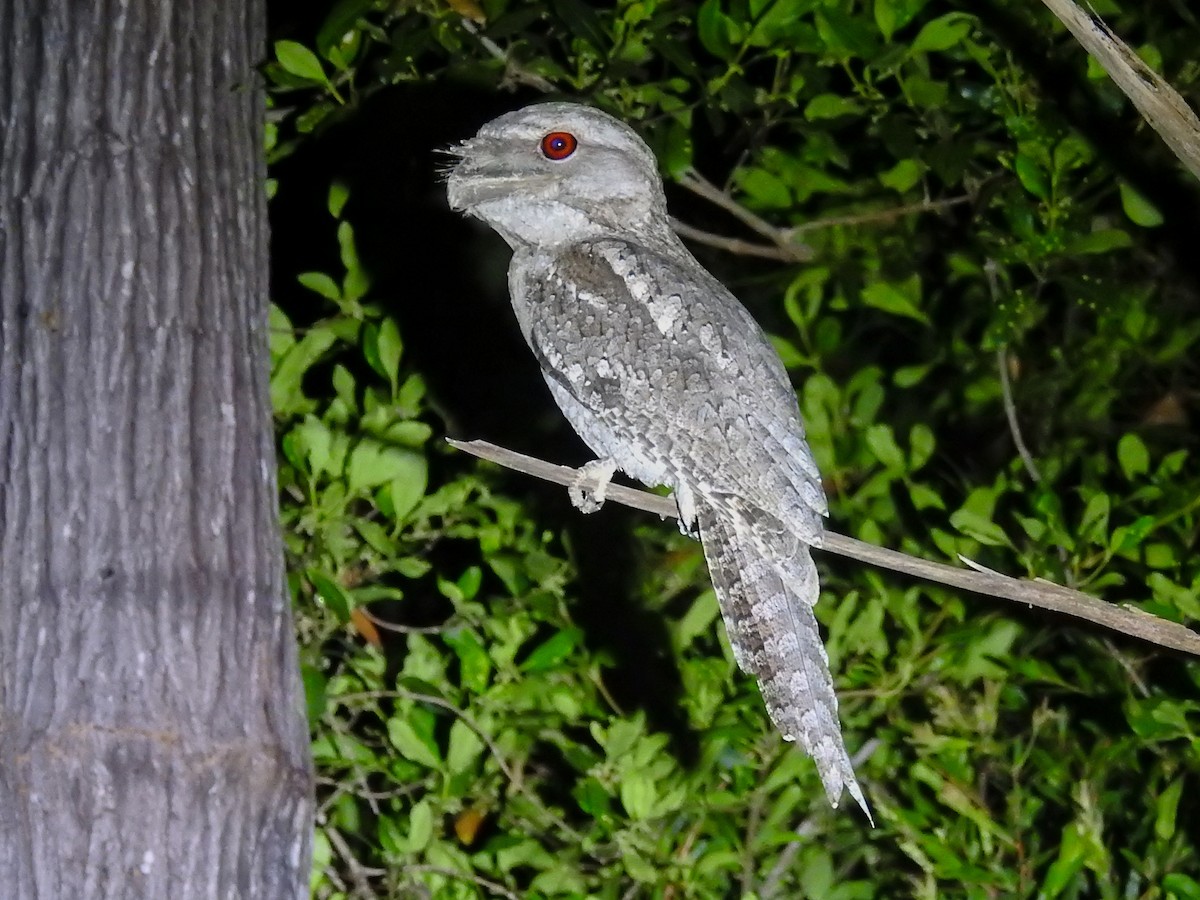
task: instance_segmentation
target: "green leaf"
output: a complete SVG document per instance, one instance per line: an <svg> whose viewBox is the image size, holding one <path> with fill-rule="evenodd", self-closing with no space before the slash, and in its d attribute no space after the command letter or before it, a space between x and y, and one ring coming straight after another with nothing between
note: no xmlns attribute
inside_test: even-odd
<svg viewBox="0 0 1200 900"><path fill-rule="evenodd" d="M560 631L537 647L525 660L520 667L521 671L529 673L539 672L554 668L564 661L571 653L577 645L583 633L577 628L569 628Z"/></svg>
<svg viewBox="0 0 1200 900"><path fill-rule="evenodd" d="M400 474L391 480L385 488L386 496L379 499L386 502L385 514L397 522L403 522L425 496L428 486L428 460L421 454L408 451L405 462Z"/></svg>
<svg viewBox="0 0 1200 900"><path fill-rule="evenodd" d="M433 836L434 830L434 822L432 808L428 800L423 799L412 806L409 816L409 830L405 848L412 853L420 852L428 845Z"/></svg>
<svg viewBox="0 0 1200 900"><path fill-rule="evenodd" d="M352 493L368 488L374 487L398 479L406 488L420 482L423 495L427 464L424 455L407 448L392 447L371 439L363 439L352 450L347 467L348 490Z"/></svg>
<svg viewBox="0 0 1200 900"><path fill-rule="evenodd" d="M327 709L327 679L321 671L309 665L302 665L301 670L303 684L305 693L307 716L310 726L316 727Z"/></svg>
<svg viewBox="0 0 1200 900"><path fill-rule="evenodd" d="M370 278L363 269L359 260L353 228L349 222L342 221L338 226L337 233L341 261L346 271L341 292L346 301L353 303L365 296L370 287Z"/></svg>
<svg viewBox="0 0 1200 900"><path fill-rule="evenodd" d="M657 797L654 781L642 771L633 771L625 774L619 785L619 793L622 804L632 820L640 820L649 817L655 806Z"/></svg>
<svg viewBox="0 0 1200 900"><path fill-rule="evenodd" d="M804 117L810 121L814 121L839 118L843 116L859 114L862 110L859 104L852 99L838 94L826 93L814 97L806 106L804 110Z"/></svg>
<svg viewBox="0 0 1200 900"><path fill-rule="evenodd" d="M866 443L873 455L885 468L898 472L904 471L906 467L905 455L895 440L891 426L883 424L873 424L867 430L865 436Z"/></svg>
<svg viewBox="0 0 1200 900"><path fill-rule="evenodd" d="M673 645L677 653L687 648L700 635L709 632L719 613L719 608L715 593L709 590L700 593L673 629Z"/></svg>
<svg viewBox="0 0 1200 900"><path fill-rule="evenodd" d="M1118 184L1123 209L1127 216L1134 224L1147 228L1157 227L1163 223L1164 219L1162 214L1152 202L1126 182L1122 181Z"/></svg>
<svg viewBox="0 0 1200 900"><path fill-rule="evenodd" d="M453 774L460 773L472 768L483 752L485 745L482 739L468 726L461 719L456 718L449 731L448 747L446 759L447 770Z"/></svg>
<svg viewBox="0 0 1200 900"><path fill-rule="evenodd" d="M1114 250L1130 248L1133 244L1132 239L1128 232L1120 229L1109 228L1095 231L1071 241L1066 248L1066 253L1079 255L1094 254L1102 254Z"/></svg>
<svg viewBox="0 0 1200 900"><path fill-rule="evenodd" d="M942 52L959 44L971 31L975 24L975 18L962 12L951 12L934 19L924 25L908 49L911 54L930 52Z"/></svg>
<svg viewBox="0 0 1200 900"><path fill-rule="evenodd" d="M394 392L398 382L399 365L403 347L397 323L392 317L382 319L376 339L376 347L379 363L385 375L389 380Z"/></svg>
<svg viewBox="0 0 1200 900"><path fill-rule="evenodd" d="M1111 501L1107 493L1099 492L1091 496L1086 505L1079 528L1079 533L1081 537L1095 544L1107 546L1108 524L1111 507Z"/></svg>
<svg viewBox="0 0 1200 900"><path fill-rule="evenodd" d="M720 0L706 0L701 5L696 18L697 33L701 43L706 50L721 59L730 59L735 52L731 40L731 27L728 19L722 10Z"/></svg>
<svg viewBox="0 0 1200 900"><path fill-rule="evenodd" d="M878 176L880 181L884 186L901 193L907 192L919 183L922 175L922 168L915 160L907 159L898 162L890 169Z"/></svg>
<svg viewBox="0 0 1200 900"><path fill-rule="evenodd" d="M274 47L277 60L284 69L291 74L303 79L320 84L327 84L328 80L318 56L303 45L294 41L286 40L280 40L275 43Z"/></svg>
<svg viewBox="0 0 1200 900"><path fill-rule="evenodd" d="M429 738L420 735L410 722L398 715L389 719L387 727L389 739L394 747L407 759L427 767L435 769L440 768L441 764L436 744Z"/></svg>
<svg viewBox="0 0 1200 900"><path fill-rule="evenodd" d="M336 219L340 217L343 209L349 197L349 189L347 185L341 181L335 180L330 185L327 200L327 207L330 215Z"/></svg>
<svg viewBox="0 0 1200 900"><path fill-rule="evenodd" d="M318 361L335 342L337 336L331 329L314 326L282 356L271 375L270 390L272 403L277 413L290 414L303 407L305 399L301 385L303 377L310 367Z"/></svg>
<svg viewBox="0 0 1200 900"><path fill-rule="evenodd" d="M611 815L610 793L596 778L589 776L579 781L572 791L572 795L583 811L595 819L602 819Z"/></svg>
<svg viewBox="0 0 1200 900"><path fill-rule="evenodd" d="M924 466L932 456L936 445L936 440L932 430L926 425L922 423L916 423L910 430L909 440L910 446L910 453L909 470L915 472Z"/></svg>
<svg viewBox="0 0 1200 900"><path fill-rule="evenodd" d="M965 508L961 508L950 515L950 524L964 534L986 545L995 546L1012 546L1002 528L994 522L973 510Z"/></svg>
<svg viewBox="0 0 1200 900"><path fill-rule="evenodd" d="M1189 876L1181 873L1170 873L1163 876L1161 883L1162 889L1167 892L1167 900L1200 900L1200 883Z"/></svg>
<svg viewBox="0 0 1200 900"><path fill-rule="evenodd" d="M330 300L337 301L341 299L341 292L339 286L329 275L319 272L306 272L298 275L297 280L301 285Z"/></svg>
<svg viewBox="0 0 1200 900"><path fill-rule="evenodd" d="M1159 795L1156 804L1156 810L1154 831L1159 840L1166 841L1170 840L1175 834L1177 813L1184 785L1184 777L1178 777Z"/></svg>
<svg viewBox="0 0 1200 900"><path fill-rule="evenodd" d="M739 186L756 206L763 208L786 208L792 205L792 197L786 182L777 175L762 168L749 167L738 170L735 177Z"/></svg>
<svg viewBox="0 0 1200 900"><path fill-rule="evenodd" d="M460 680L463 687L474 693L482 693L487 687L491 669L491 661L483 644L475 633L470 628L460 627L446 631L443 635L443 640L453 649L459 660Z"/></svg>
<svg viewBox="0 0 1200 900"><path fill-rule="evenodd" d="M914 319L925 324L929 324L928 318L918 307L921 289L919 276L914 275L900 283L874 282L864 287L860 295L867 305L889 313Z"/></svg>
<svg viewBox="0 0 1200 900"><path fill-rule="evenodd" d="M1128 432L1119 439L1117 447L1117 455L1119 464L1126 479L1131 481L1149 472L1150 466L1150 460L1148 450L1139 436Z"/></svg>
<svg viewBox="0 0 1200 900"><path fill-rule="evenodd" d="M836 55L869 59L877 54L877 43L874 35L868 24L861 19L832 6L823 6L816 12L816 21L818 33L826 48Z"/></svg>
<svg viewBox="0 0 1200 900"><path fill-rule="evenodd" d="M1037 162L1029 156L1019 151L1014 160L1014 169L1021 183L1029 193L1042 200L1048 200L1050 195L1049 182L1045 172Z"/></svg>
<svg viewBox="0 0 1200 900"><path fill-rule="evenodd" d="M309 580L326 606L332 611L342 623L349 621L351 603L348 597L341 587L330 577L316 569L309 569L306 573Z"/></svg>
<svg viewBox="0 0 1200 900"><path fill-rule="evenodd" d="M897 27L897 0L875 0L873 7L874 17L876 24L886 41L890 42Z"/></svg>

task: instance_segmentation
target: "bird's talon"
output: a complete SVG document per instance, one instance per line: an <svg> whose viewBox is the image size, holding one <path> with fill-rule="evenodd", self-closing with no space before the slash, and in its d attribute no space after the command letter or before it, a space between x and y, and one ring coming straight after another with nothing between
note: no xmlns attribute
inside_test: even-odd
<svg viewBox="0 0 1200 900"><path fill-rule="evenodd" d="M588 514L595 512L601 508L605 502L607 489L616 470L615 461L598 459L588 463L577 470L574 480L568 487L569 497L573 505L583 513Z"/></svg>

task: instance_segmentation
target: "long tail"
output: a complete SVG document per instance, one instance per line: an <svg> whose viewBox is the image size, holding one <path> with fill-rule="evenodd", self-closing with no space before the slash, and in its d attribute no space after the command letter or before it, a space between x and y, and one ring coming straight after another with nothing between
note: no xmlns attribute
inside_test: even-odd
<svg viewBox="0 0 1200 900"><path fill-rule="evenodd" d="M845 788L874 824L843 742L838 715L838 706L828 662L813 609L819 593L818 575L807 545L791 540L786 549L764 547L763 532L739 514L723 514L705 502L698 510L701 538L711 577L738 667L758 679L768 712L786 740L797 740L816 764L829 801L836 808Z"/></svg>

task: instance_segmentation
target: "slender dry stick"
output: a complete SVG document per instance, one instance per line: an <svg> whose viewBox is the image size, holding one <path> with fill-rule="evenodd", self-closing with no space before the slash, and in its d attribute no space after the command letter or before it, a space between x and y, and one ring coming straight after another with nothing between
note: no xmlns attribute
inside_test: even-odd
<svg viewBox="0 0 1200 900"><path fill-rule="evenodd" d="M1017 416L1008 369L1008 356L1006 347L1001 347L997 352L997 362L999 378L1001 383L1003 407L1012 437L1019 456L1027 472L1035 483L1040 483L1043 479L1024 440ZM997 266L994 260L988 259L985 264L984 269L989 290L993 303L998 305L1000 301L1000 289L997 273Z"/></svg>
<svg viewBox="0 0 1200 900"><path fill-rule="evenodd" d="M997 351L997 366L1002 389L1002 402L1009 429L1019 456L1028 474L1035 483L1040 483L1043 479L1024 440L1017 416L1008 369L1008 349L1003 347Z"/></svg>
<svg viewBox="0 0 1200 900"><path fill-rule="evenodd" d="M486 51L494 58L505 64L505 78L512 83L524 85L546 93L553 92L556 86L543 77L527 70L514 61L509 54L490 38L483 34L476 23L463 16L461 23L462 27L479 41Z"/></svg>
<svg viewBox="0 0 1200 900"><path fill-rule="evenodd" d="M737 254L776 259L787 262L808 261L814 257L813 249L800 241L801 234L832 227L886 222L908 215L939 210L970 202L974 197L965 195L938 200L929 200L883 209L818 219L788 228L775 226L742 205L727 192L709 181L694 170L687 170L679 180L680 185L729 213L757 233L771 241L769 246L708 233L673 218L673 229L683 237Z"/></svg>
<svg viewBox="0 0 1200 900"><path fill-rule="evenodd" d="M803 262L813 259L813 252L810 247L800 244L785 246L774 244L767 245L711 233L694 227L672 217L671 224L674 231L684 238L738 255L751 256L786 262Z"/></svg>
<svg viewBox="0 0 1200 900"><path fill-rule="evenodd" d="M1130 606L1115 605L1042 579L1024 580L993 572L973 571L930 561L826 531L820 549L884 568L976 593L1061 613L1168 648L1200 656L1200 635L1186 627ZM447 440L455 448L514 470L565 486L572 484L578 474L575 469L550 463L481 441ZM678 517L674 500L614 483L608 487L606 496L621 504L653 513L665 518Z"/></svg>
<svg viewBox="0 0 1200 900"><path fill-rule="evenodd" d="M368 900L376 895L369 881L370 876L379 876L387 874L387 870L364 867L357 859L349 846L337 829L332 827L327 827L324 832L330 843L344 862L354 887L353 896Z"/></svg>
<svg viewBox="0 0 1200 900"><path fill-rule="evenodd" d="M1200 119L1175 90L1143 61L1095 15L1083 9L1072 0L1043 0L1044 4L1071 32L1084 49L1098 61L1117 85L1131 100L1148 123L1156 130L1179 160L1200 180Z"/></svg>
<svg viewBox="0 0 1200 900"><path fill-rule="evenodd" d="M780 230L781 240L793 241L802 234L812 231L839 226L871 224L889 221L909 215L940 210L970 202L975 198L966 194L937 200L926 200L899 206L850 214L820 218L794 226Z"/></svg>
<svg viewBox="0 0 1200 900"><path fill-rule="evenodd" d="M735 200L724 190L710 182L694 170L689 169L680 177L678 184L712 203L732 215L752 230L779 245L781 234L780 229L743 206Z"/></svg>
<svg viewBox="0 0 1200 900"><path fill-rule="evenodd" d="M471 873L461 872L451 869L438 866L422 864L404 865L403 870L405 874L418 873L426 873L435 874L454 879L471 882L509 900L520 900L519 896L509 890L503 885L496 882Z"/></svg>

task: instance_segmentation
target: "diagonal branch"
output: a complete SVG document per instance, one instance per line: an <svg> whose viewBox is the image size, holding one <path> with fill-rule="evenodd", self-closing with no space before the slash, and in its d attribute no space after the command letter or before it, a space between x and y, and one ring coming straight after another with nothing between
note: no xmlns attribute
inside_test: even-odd
<svg viewBox="0 0 1200 900"><path fill-rule="evenodd" d="M1131 606L1111 604L1078 591L1039 579L1024 580L989 571L972 571L926 560L826 531L822 546L824 550L884 568L976 593L1061 613L1168 648L1200 656L1200 635L1181 624L1171 622ZM562 485L570 485L576 477L576 469L550 463L481 441L447 440L455 448L514 470ZM621 504L656 514L664 518L678 516L673 499L615 484L607 488L607 497Z"/></svg>
<svg viewBox="0 0 1200 900"><path fill-rule="evenodd" d="M1159 133L1174 155L1200 180L1200 120L1175 89L1144 62L1096 16L1082 9L1072 0L1042 0L1052 13L1066 26L1085 50L1099 62L1117 85L1130 99L1145 119Z"/></svg>
<svg viewBox="0 0 1200 900"><path fill-rule="evenodd" d="M673 218L672 227L682 237L736 254L774 259L786 262L806 262L814 257L814 249L801 241L802 234L827 228L889 222L909 215L940 210L973 201L973 196L969 194L937 200L925 200L893 207L817 219L790 227L775 226L741 204L726 191L709 181L693 169L689 169L677 180L681 186L730 214L771 244L761 244L722 236L703 231Z"/></svg>

